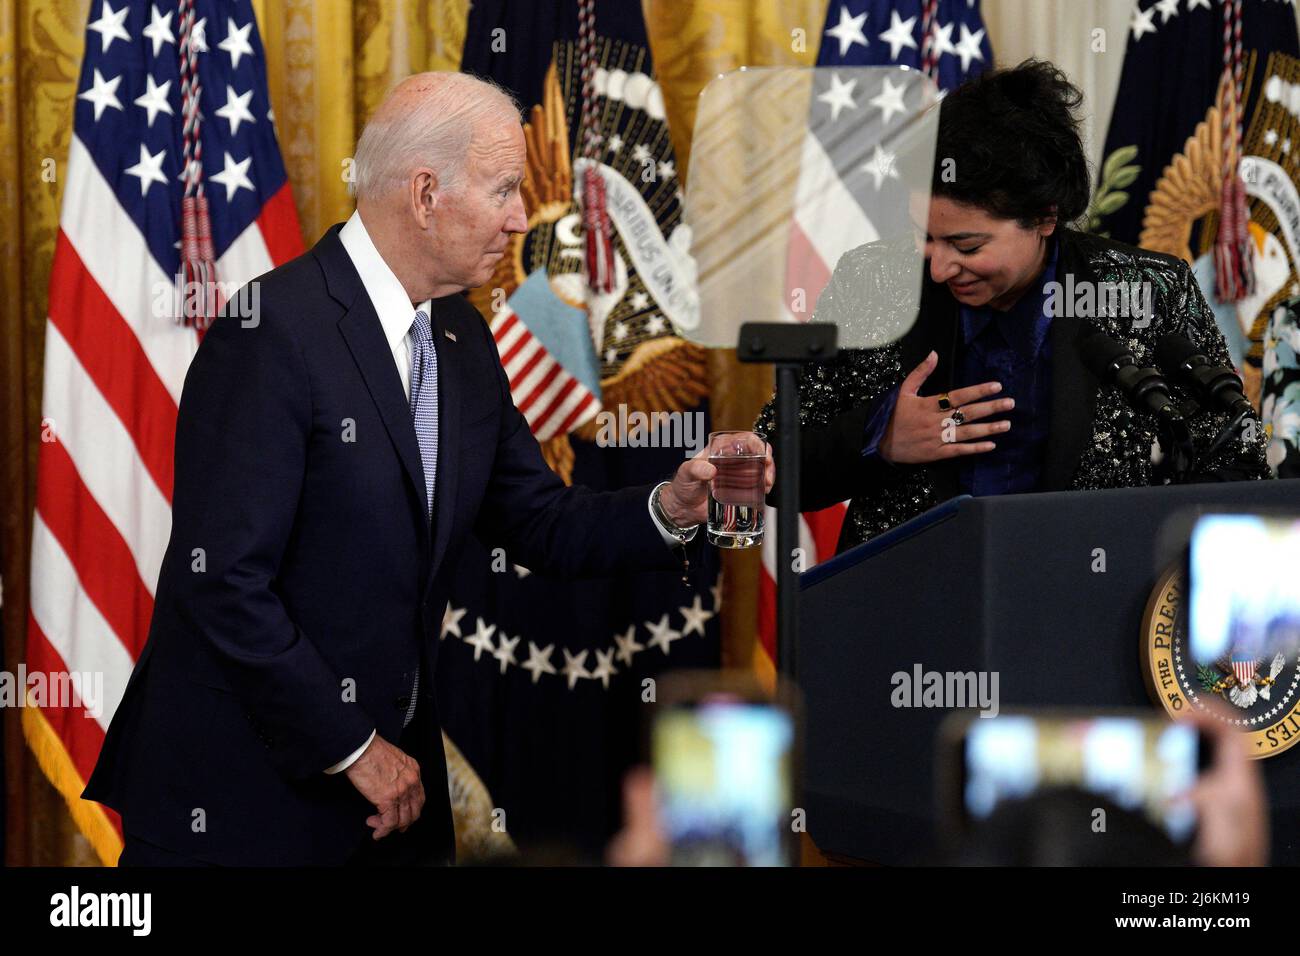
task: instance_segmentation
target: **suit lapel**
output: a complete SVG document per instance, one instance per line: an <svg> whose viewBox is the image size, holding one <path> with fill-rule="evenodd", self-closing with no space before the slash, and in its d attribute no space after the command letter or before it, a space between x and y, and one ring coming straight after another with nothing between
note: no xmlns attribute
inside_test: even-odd
<svg viewBox="0 0 1300 956"><path fill-rule="evenodd" d="M393 357L376 311L350 259L338 238L339 225L330 229L312 251L321 263L329 292L346 309L338 326L375 404L408 478L413 511L418 507L418 519L427 528L424 512L425 484L421 458L410 410Z"/></svg>
<svg viewBox="0 0 1300 956"><path fill-rule="evenodd" d="M900 361L904 377L917 367L932 349L938 353L938 364L921 388L921 395L936 396L953 388L955 372L954 364L958 331L958 312L956 302L943 286L936 284L929 278L927 267L917 322L900 344ZM960 494L956 458L937 462L925 466L935 484L937 500L943 501Z"/></svg>
<svg viewBox="0 0 1300 956"><path fill-rule="evenodd" d="M439 430L437 472L434 493L434 536L430 576L435 575L447 548L453 524L459 467L456 457L460 444L460 419L462 388L462 364L459 340L466 337L466 331L456 325L452 311L442 300L434 300L431 307L432 333L438 361Z"/></svg>
<svg viewBox="0 0 1300 956"><path fill-rule="evenodd" d="M1049 334L1052 351L1051 409L1049 431L1040 485L1043 490L1062 490L1067 488L1076 470L1080 456L1091 434L1099 381L1084 365L1079 350L1080 339L1088 330L1087 323L1078 317L1061 315L1053 317ZM1073 272L1075 283L1096 281L1087 263L1078 255L1068 230L1062 230L1056 280L1064 284L1066 276Z"/></svg>

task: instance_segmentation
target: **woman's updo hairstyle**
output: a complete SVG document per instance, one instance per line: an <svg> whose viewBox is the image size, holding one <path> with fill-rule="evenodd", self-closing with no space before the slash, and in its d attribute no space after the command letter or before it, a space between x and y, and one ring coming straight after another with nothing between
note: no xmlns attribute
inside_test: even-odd
<svg viewBox="0 0 1300 956"><path fill-rule="evenodd" d="M1052 63L1030 58L1014 68L987 72L948 93L941 102L932 194L981 208L997 218L1014 219L1026 229L1054 216L1062 226L1075 221L1086 211L1090 193L1090 177L1082 145L1077 112L1083 100L1082 92Z"/></svg>

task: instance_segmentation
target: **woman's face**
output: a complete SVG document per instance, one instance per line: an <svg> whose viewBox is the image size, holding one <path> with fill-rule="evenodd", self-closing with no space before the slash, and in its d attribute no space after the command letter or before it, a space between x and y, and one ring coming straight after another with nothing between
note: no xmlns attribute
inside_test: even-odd
<svg viewBox="0 0 1300 956"><path fill-rule="evenodd" d="M998 218L977 207L942 197L930 197L924 251L933 281L945 284L960 304L976 307L988 305L1004 311L1014 305L1040 274L1046 262L1047 239L1055 229L1055 221L1029 228L1022 227L1016 220Z"/></svg>

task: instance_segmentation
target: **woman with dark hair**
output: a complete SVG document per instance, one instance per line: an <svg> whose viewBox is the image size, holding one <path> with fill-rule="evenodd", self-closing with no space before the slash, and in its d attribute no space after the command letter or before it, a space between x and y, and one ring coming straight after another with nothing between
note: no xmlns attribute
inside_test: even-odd
<svg viewBox="0 0 1300 956"><path fill-rule="evenodd" d="M814 510L852 498L837 549L843 551L955 495L1144 486L1170 480L1156 415L1133 408L1114 385L1104 384L1086 366L1079 347L1082 337L1100 329L1132 353L1140 366L1152 366L1155 343L1169 331L1185 335L1216 365L1231 366L1225 344L1186 262L1069 228L1087 209L1090 179L1078 129L1079 90L1051 63L1030 60L1012 69L989 72L949 93L941 102L929 208L914 209L927 267L915 324L899 341L879 348L843 350L835 359L811 366L801 382L801 510ZM914 309L915 287L907 288L906 271L894 268L897 243L881 240L844 254L818 304L814 321L899 323L888 311ZM1262 429L1241 429L1196 467L1192 481L1267 478ZM1192 438L1200 450L1212 447L1229 417L1206 410L1189 419ZM773 404L768 402L754 427L773 435Z"/></svg>

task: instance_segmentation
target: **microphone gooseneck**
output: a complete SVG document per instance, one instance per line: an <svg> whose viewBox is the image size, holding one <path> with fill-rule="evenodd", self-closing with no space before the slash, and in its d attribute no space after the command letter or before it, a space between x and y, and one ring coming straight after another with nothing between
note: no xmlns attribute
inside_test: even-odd
<svg viewBox="0 0 1300 956"><path fill-rule="evenodd" d="M1245 396L1242 381L1231 368L1213 365L1189 338L1178 333L1170 333L1161 337L1155 348L1155 361L1175 382L1186 387L1203 407L1224 411L1234 415L1255 415L1254 407Z"/></svg>
<svg viewBox="0 0 1300 956"><path fill-rule="evenodd" d="M1156 368L1139 366L1133 354L1106 333L1098 331L1085 337L1079 346L1086 366L1103 382L1116 385L1134 407L1154 413L1167 422L1181 421L1182 417L1170 395L1168 383Z"/></svg>
<svg viewBox="0 0 1300 956"><path fill-rule="evenodd" d="M1191 473L1196 456L1190 428L1172 399L1167 381L1156 368L1139 366L1131 352L1103 331L1096 331L1083 338L1079 347L1085 365L1104 383L1116 385L1133 408L1154 414L1159 422L1159 438L1168 458L1173 480L1181 481Z"/></svg>

